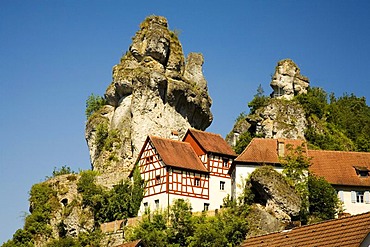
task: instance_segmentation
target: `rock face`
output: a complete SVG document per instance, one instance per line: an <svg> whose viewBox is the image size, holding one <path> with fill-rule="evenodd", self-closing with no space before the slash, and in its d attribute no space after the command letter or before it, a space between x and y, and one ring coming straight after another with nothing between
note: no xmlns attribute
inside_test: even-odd
<svg viewBox="0 0 370 247"><path fill-rule="evenodd" d="M266 105L262 106L253 113L242 117L239 117L233 127L232 131L227 135L226 140L230 145L235 146L238 140L240 135L247 131L254 135L267 138L277 138L300 139L305 140L304 134L307 128L307 122L304 110L300 104L292 100L295 95L308 93L307 92L309 85L309 79L300 74L300 70L294 62L289 59L278 61L274 75L270 84L274 91L268 99Z"/></svg>
<svg viewBox="0 0 370 247"><path fill-rule="evenodd" d="M136 34L128 51L121 59L120 63L113 67L113 80L106 90L105 97L108 103L88 119L85 134L90 153L91 161L93 169L106 173L125 172L135 161L147 135L155 135L163 137L170 137L172 131L178 132L181 137L189 127L203 130L211 124L213 117L210 110L212 100L208 94L207 83L202 73L203 55L194 53L190 53L185 61L181 45L176 34L168 29L167 21L164 17L150 16L140 25L140 29ZM105 141L101 139L103 126L105 130ZM99 147L99 142L104 143L103 148Z"/></svg>
<svg viewBox="0 0 370 247"><path fill-rule="evenodd" d="M273 76L270 84L274 92L270 95L275 98L283 98L289 100L291 100L295 95L303 93L307 93L307 89L309 86L309 82L308 78L300 74L300 70L296 64L292 60L288 59L283 60L279 61L276 67L275 72Z"/></svg>
<svg viewBox="0 0 370 247"><path fill-rule="evenodd" d="M266 138L275 138L298 139L305 140L304 134L307 127L307 121L306 121L304 109L296 102L280 100L276 99L272 99L268 105L264 107L257 110L255 114L247 116L247 121L254 127L256 135L263 136Z"/></svg>
<svg viewBox="0 0 370 247"><path fill-rule="evenodd" d="M292 219L299 215L301 204L301 200L292 187L287 183L282 174L279 173L269 166L264 166L251 173L250 182L255 195L255 200L256 204L253 205L252 212L249 217L253 217L253 219L249 219L251 229L249 235L254 236L282 230L291 224Z"/></svg>

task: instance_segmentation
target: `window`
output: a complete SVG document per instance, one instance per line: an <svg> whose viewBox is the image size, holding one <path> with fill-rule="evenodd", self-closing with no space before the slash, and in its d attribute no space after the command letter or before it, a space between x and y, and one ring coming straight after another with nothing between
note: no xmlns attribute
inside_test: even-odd
<svg viewBox="0 0 370 247"><path fill-rule="evenodd" d="M145 213L148 209L148 202L144 202L143 206L144 204Z"/></svg>
<svg viewBox="0 0 370 247"><path fill-rule="evenodd" d="M153 161L153 156L150 156L146 157L147 164L148 163L152 163Z"/></svg>
<svg viewBox="0 0 370 247"><path fill-rule="evenodd" d="M155 205L156 209L159 209L159 199L155 200Z"/></svg>
<svg viewBox="0 0 370 247"><path fill-rule="evenodd" d="M211 204L207 203L204 203L204 211L208 211L209 209L209 205Z"/></svg>
<svg viewBox="0 0 370 247"><path fill-rule="evenodd" d="M220 181L220 189L221 191L225 190L225 182L224 181Z"/></svg>
<svg viewBox="0 0 370 247"><path fill-rule="evenodd" d="M228 159L223 159L223 167L228 167Z"/></svg>
<svg viewBox="0 0 370 247"><path fill-rule="evenodd" d="M363 191L359 191L357 192L356 193L356 202L359 203L364 203L364 192Z"/></svg>
<svg viewBox="0 0 370 247"><path fill-rule="evenodd" d="M200 186L200 178L195 178L194 181L194 185L196 186Z"/></svg>
<svg viewBox="0 0 370 247"><path fill-rule="evenodd" d="M155 185L160 184L160 175L157 175L155 179L155 184L157 184Z"/></svg>
<svg viewBox="0 0 370 247"><path fill-rule="evenodd" d="M360 177L368 177L369 175L369 169L366 167L354 166L355 170L356 170L356 174Z"/></svg>

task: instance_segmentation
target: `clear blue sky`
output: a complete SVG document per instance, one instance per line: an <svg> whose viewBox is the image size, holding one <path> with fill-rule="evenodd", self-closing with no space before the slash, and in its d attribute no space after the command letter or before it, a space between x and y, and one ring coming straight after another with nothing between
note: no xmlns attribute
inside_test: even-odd
<svg viewBox="0 0 370 247"><path fill-rule="evenodd" d="M285 58L292 58L301 69L301 73L310 78L311 86L318 86L339 96L346 92L366 97L369 104L370 92L370 1L256 1L118 1L70 0L40 1L0 0L0 82L1 88L0 107L0 244L10 238L15 231L23 226L23 216L28 210L28 192L32 184L43 181L52 172L53 168L68 165L74 170L90 168L88 149L84 139L85 109L85 99L92 93L103 95L111 80L111 69L127 50L140 23L147 16L153 14L167 17L171 29L181 30L180 38L185 54L193 51L203 53L205 58L204 70L213 104L214 121L208 130L225 136L231 129L235 118L243 111L247 111L247 104L253 97L259 84L263 86L266 93L270 93L270 78L278 61Z"/></svg>

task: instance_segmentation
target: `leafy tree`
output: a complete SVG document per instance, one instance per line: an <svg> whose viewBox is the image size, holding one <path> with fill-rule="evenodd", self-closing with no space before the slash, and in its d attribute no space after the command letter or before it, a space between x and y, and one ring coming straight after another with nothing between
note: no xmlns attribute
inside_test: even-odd
<svg viewBox="0 0 370 247"><path fill-rule="evenodd" d="M305 111L306 115L306 117L313 115L317 116L319 119L323 118L327 112L328 108L328 96L326 92L321 88L317 87L311 87L307 89L307 94L299 94L296 98L298 101L302 106Z"/></svg>
<svg viewBox="0 0 370 247"><path fill-rule="evenodd" d="M315 176L314 174L309 174L308 179L309 203L309 209L311 221L316 221L333 219L340 210L340 202L337 195L336 191L324 178Z"/></svg>
<svg viewBox="0 0 370 247"><path fill-rule="evenodd" d="M166 232L167 226L166 224L167 220L164 213L156 210L153 214L147 214L143 215L142 219L137 226L132 229L129 229L128 235L128 239L131 240L141 239L146 246L151 247L151 246L156 247L164 247L168 246L168 240Z"/></svg>
<svg viewBox="0 0 370 247"><path fill-rule="evenodd" d="M283 167L283 173L286 177L288 182L293 186L298 194L301 198L302 202L300 214L301 220L303 223L307 222L309 206L308 195L309 197L308 184L308 169L310 165L310 161L308 157L304 151L304 146L293 147L292 145L287 145L286 150L285 156L281 159L281 163Z"/></svg>
<svg viewBox="0 0 370 247"><path fill-rule="evenodd" d="M233 149L238 154L242 153L244 150L248 145L253 138L252 134L248 131L246 131L241 134L236 142L236 143Z"/></svg>
<svg viewBox="0 0 370 247"><path fill-rule="evenodd" d="M178 244L181 246L185 246L187 237L193 235L194 229L194 223L193 221L190 202L182 199L179 199L174 201L174 202L170 208L169 213L169 219L170 225L167 231L168 233L168 240L170 244Z"/></svg>
<svg viewBox="0 0 370 247"><path fill-rule="evenodd" d="M264 95L264 91L261 85L262 84L260 84L257 89L257 94L254 95L254 97L251 102L248 103L248 107L250 108L250 114L254 114L256 111L258 109L267 105L269 101L270 98L269 97Z"/></svg>
<svg viewBox="0 0 370 247"><path fill-rule="evenodd" d="M71 174L75 174L75 172L69 167L65 165L60 168L54 167L54 169L52 173L52 177L56 177L62 175ZM48 176L47 178L49 178Z"/></svg>
<svg viewBox="0 0 370 247"><path fill-rule="evenodd" d="M106 104L107 104L106 100L102 97L97 95L91 94L86 101L86 107L85 114L87 118L87 119L95 112L96 112Z"/></svg>

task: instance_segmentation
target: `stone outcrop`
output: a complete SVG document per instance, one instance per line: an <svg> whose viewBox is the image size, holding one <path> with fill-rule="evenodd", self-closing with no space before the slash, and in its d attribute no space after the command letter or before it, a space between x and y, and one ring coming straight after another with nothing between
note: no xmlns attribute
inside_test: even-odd
<svg viewBox="0 0 370 247"><path fill-rule="evenodd" d="M253 224L250 224L251 229L249 234L252 236L259 235L282 230L287 228L291 223L299 214L301 206L301 200L295 191L286 181L282 174L279 173L269 166L263 166L251 173L250 180L250 185L255 195L255 199L256 204L253 205L252 210L249 216L253 218L247 220Z"/></svg>
<svg viewBox="0 0 370 247"><path fill-rule="evenodd" d="M279 61L275 69L275 72L273 76L270 84L274 92L270 95L275 98L282 98L290 100L296 95L304 93L307 93L307 89L309 86L309 79L306 77L300 74L300 70L296 64L290 59L286 59Z"/></svg>
<svg viewBox="0 0 370 247"><path fill-rule="evenodd" d="M305 140L304 134L307 127L307 123L304 110L301 105L296 102L280 100L278 99L272 99L268 105L257 110L255 114L247 116L246 119L251 125L255 131L256 135L263 136L266 138L274 138L297 139Z"/></svg>
<svg viewBox="0 0 370 247"><path fill-rule="evenodd" d="M120 173L127 173L127 168L133 165L147 135L155 135L163 137L170 137L172 131L179 133L180 137L191 127L203 130L211 124L213 118L210 110L211 104L211 99L208 94L207 83L202 72L202 67L204 60L202 54L190 53L185 61L182 47L176 34L168 29L167 21L164 17L150 16L140 25L140 29L136 34L128 51L121 59L120 63L113 67L113 80L106 90L105 97L107 104L88 119L85 134L90 153L92 168L106 174L116 174L118 179ZM101 140L102 134L106 139ZM105 144L99 146L99 142ZM103 128L106 133L102 133Z"/></svg>
<svg viewBox="0 0 370 247"><path fill-rule="evenodd" d="M230 145L235 146L241 135L246 132L250 132L252 136L258 136L268 138L276 138L299 139L305 140L304 134L307 128L307 122L304 110L300 104L292 100L295 95L308 93L307 92L309 85L309 79L300 74L300 70L294 62L289 59L285 59L278 62L270 85L274 91L266 101L266 105L263 105L252 114L244 115L238 118L229 134L227 135L226 140Z"/></svg>

